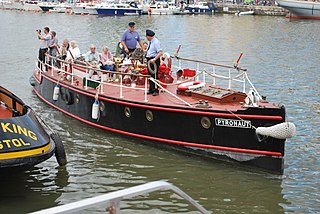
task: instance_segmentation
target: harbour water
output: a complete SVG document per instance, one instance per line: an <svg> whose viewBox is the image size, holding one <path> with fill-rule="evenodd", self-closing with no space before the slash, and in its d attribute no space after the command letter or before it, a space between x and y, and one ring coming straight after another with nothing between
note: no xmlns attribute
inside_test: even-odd
<svg viewBox="0 0 320 214"><path fill-rule="evenodd" d="M320 61L320 22L299 20L291 21L282 17L273 17L220 15L208 16L167 16L117 17L73 16L62 14L44 14L13 11L0 11L0 84L13 92L34 108L38 115L61 136L65 145L68 161L66 168L59 167L54 157L28 171L15 174L1 174L0 213L25 213L71 202L155 180L165 180L179 187L213 213L320 213L320 88L320 74L318 65ZM34 68L40 42L37 38L35 30L48 26L55 31L60 42L65 38L77 41L81 51L86 52L92 42L99 48L106 44L112 52L131 19L136 22L136 30L144 37L145 29L153 29L161 42L164 51L171 53L181 44L180 56L231 65L241 51L245 53L239 65L248 68L248 73L260 93L269 100L286 106L288 121L294 122L297 127L297 136L287 140L284 175L275 175L232 164L190 156L172 151L138 139L129 138L92 127L66 116L39 100L33 92L28 80ZM170 191L164 191L138 197L137 200L126 200L121 204L123 213L195 213L188 204ZM104 213L103 206L81 212L84 213Z"/></svg>

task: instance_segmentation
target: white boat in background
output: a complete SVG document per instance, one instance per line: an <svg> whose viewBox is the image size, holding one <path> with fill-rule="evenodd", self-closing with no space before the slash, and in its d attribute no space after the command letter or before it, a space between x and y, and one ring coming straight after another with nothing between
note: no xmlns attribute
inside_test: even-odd
<svg viewBox="0 0 320 214"><path fill-rule="evenodd" d="M135 2L124 2L126 3L121 2L115 3L106 2L102 3L98 6L94 8L97 10L98 15L103 16L112 16L117 15L115 16L121 15L119 16L126 15L142 15L142 8L138 6L139 5Z"/></svg>
<svg viewBox="0 0 320 214"><path fill-rule="evenodd" d="M307 1L287 0L277 0L275 1L279 4L278 5L290 11L289 18L308 19L315 19L320 20L320 2Z"/></svg>
<svg viewBox="0 0 320 214"><path fill-rule="evenodd" d="M174 1L157 1L151 4L147 4L143 6L143 11L145 14L154 15L172 15L178 13L180 10L180 8L176 6Z"/></svg>
<svg viewBox="0 0 320 214"><path fill-rule="evenodd" d="M53 2L39 2L38 5L41 9L43 12L48 12L49 10L53 10L58 4Z"/></svg>
<svg viewBox="0 0 320 214"><path fill-rule="evenodd" d="M39 1L35 1L31 0L32 1L21 1L22 9L26 11L41 11L41 8L39 6Z"/></svg>
<svg viewBox="0 0 320 214"><path fill-rule="evenodd" d="M54 8L49 10L49 12L58 13L69 13L73 10L71 10L71 6L65 3L59 3L61 4L57 4Z"/></svg>
<svg viewBox="0 0 320 214"><path fill-rule="evenodd" d="M216 8L213 2L206 2L202 1L200 2L196 2L185 7L185 11L186 10L193 14L211 14L215 13Z"/></svg>

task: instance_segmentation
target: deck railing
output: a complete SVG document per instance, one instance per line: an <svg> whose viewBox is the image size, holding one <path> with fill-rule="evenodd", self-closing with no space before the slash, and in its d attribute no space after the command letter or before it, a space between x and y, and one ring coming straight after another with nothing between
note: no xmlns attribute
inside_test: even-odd
<svg viewBox="0 0 320 214"><path fill-rule="evenodd" d="M247 74L247 69L245 68L241 68L236 65L232 66L213 63L185 58L179 57L171 57L178 61L178 65L175 69L182 69L182 61L194 63L196 68L193 70L196 70L197 75L196 76L196 80L199 81L199 77L202 76L202 81L208 83L208 82L212 82L212 86L217 86L217 79L228 81L228 89L233 89L233 82L238 82L242 84L242 91L243 93L247 93L247 84L245 83L248 83L250 89L254 91L255 95L259 97L260 101L262 98L257 90L250 80ZM218 68L222 70L223 68L222 73L227 73L227 75L221 75L217 74L217 72ZM211 72L202 67L205 67L203 66L211 67ZM205 78L208 76L211 78L211 81Z"/></svg>
<svg viewBox="0 0 320 214"><path fill-rule="evenodd" d="M114 214L120 214L120 202L123 200L135 197L141 195L157 191L164 190L170 190L177 194L190 203L195 209L201 213L206 214L211 213L208 211L192 198L180 189L177 187L167 182L163 181L154 181L156 182L151 182L133 187L128 188L105 194L82 200L68 204L63 205L47 209L46 209L31 213L32 214L46 214L51 213L49 214L75 213L75 212L94 207L101 205L105 205L108 212Z"/></svg>
<svg viewBox="0 0 320 214"><path fill-rule="evenodd" d="M54 70L58 71L62 74L67 74L71 76L71 84L74 84L75 77L78 76L73 72L75 71L74 67L75 65L85 71L83 77L87 77L86 78L84 85L87 90L88 85L88 81L97 83L100 86L96 89L102 94L104 93L104 87L107 86L119 87L120 89L119 97L124 99L124 93L123 89L128 88L144 91L144 101L148 102L147 90L148 84L148 80L153 81L163 91L169 94L173 97L186 105L191 107L192 105L166 89L163 85L168 85L170 84L163 83L158 80L156 80L149 75L145 75L133 73L126 73L111 71L103 70L95 68L89 68L88 66L77 64L72 63L49 56L55 60L59 61L61 65L61 68L58 68L47 63L45 65L52 68L51 71L51 75L54 76ZM247 73L247 69L236 67L238 66L230 66L196 60L178 57L171 57L178 61L178 65L176 68L177 70L182 69L182 61L190 62L194 64L195 62L196 69L195 67L196 75L188 79L183 80L185 81L190 81L190 79L198 81L200 80L200 76L202 76L202 81L210 84L214 86L218 86L218 82L225 81L227 82L226 87L229 89L233 89L236 84L233 83L240 83L243 87L239 90L246 94L248 85L250 88L260 100L262 99L259 93L254 86L248 77ZM102 77L99 81L90 77L89 72L91 69L102 74L107 75L116 75L119 79L119 84L116 84L109 82L104 81ZM129 86L123 84L123 78L127 76L127 77L131 78L141 78L141 77L145 79L144 88L136 87L134 83ZM217 69L223 69L221 73L225 75L218 74ZM212 71L208 71L208 66L212 67ZM182 82L175 82L177 85ZM70 70L64 69L68 67Z"/></svg>

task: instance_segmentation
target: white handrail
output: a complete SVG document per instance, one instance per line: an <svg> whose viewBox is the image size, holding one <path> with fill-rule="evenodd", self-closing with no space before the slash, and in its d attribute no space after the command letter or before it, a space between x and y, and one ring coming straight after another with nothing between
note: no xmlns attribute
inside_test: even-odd
<svg viewBox="0 0 320 214"><path fill-rule="evenodd" d="M120 211L119 202L123 200L135 197L144 194L160 190L171 190L189 202L195 208L201 213L206 214L211 213L203 207L192 198L180 189L172 184L165 181L154 181L156 182L151 182L133 187L132 187L101 195L71 203L31 213L32 214L49 214L47 213L53 214L72 213L103 204L109 208L109 206L113 206L113 212L111 213L118 214Z"/></svg>

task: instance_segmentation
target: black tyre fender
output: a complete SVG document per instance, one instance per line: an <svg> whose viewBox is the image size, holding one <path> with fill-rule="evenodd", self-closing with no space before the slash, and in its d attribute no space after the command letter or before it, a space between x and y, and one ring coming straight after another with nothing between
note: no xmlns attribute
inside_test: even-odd
<svg viewBox="0 0 320 214"><path fill-rule="evenodd" d="M65 150L62 142L60 137L57 133L53 133L49 135L54 142L55 144L55 156L57 161L59 165L59 166L63 166L67 164L67 160Z"/></svg>
<svg viewBox="0 0 320 214"><path fill-rule="evenodd" d="M73 104L73 96L71 92L67 91L66 92L64 95L64 100L67 105L69 105Z"/></svg>

